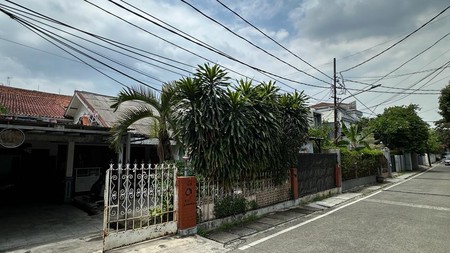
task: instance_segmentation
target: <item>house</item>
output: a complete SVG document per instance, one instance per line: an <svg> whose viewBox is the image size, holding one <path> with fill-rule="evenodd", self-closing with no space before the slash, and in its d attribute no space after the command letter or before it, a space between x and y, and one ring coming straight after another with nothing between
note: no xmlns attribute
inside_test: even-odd
<svg viewBox="0 0 450 253"><path fill-rule="evenodd" d="M340 127L340 122L342 122L348 126L353 123L356 123L363 115L362 111L357 110L356 101L347 104L345 103L339 103L337 107L337 119ZM329 103L323 102L309 107L317 113L320 113L322 116L322 121L327 123L334 130L334 103ZM329 135L334 138L334 131ZM341 130L339 126L338 133L339 137Z"/></svg>
<svg viewBox="0 0 450 253"><path fill-rule="evenodd" d="M135 124L124 142L124 149L118 154L109 147L110 129L121 111L137 105L132 103L124 106L120 111L115 113L110 107L112 97L81 91L75 91L73 96L69 96L22 89L4 86L0 86L0 105L6 108L6 113L0 114L0 197L5 201L20 201L23 195L35 201L55 202L70 201L74 195L90 191L92 185L107 168L111 162L123 161L153 163L159 163L156 150L156 140L149 138L149 121L144 120Z"/></svg>
<svg viewBox="0 0 450 253"><path fill-rule="evenodd" d="M309 136L309 138L307 142L302 146L300 152L303 153L313 153L315 152L314 148L314 144L316 144L316 153L321 153L320 146L321 139L316 136ZM310 108L308 115L308 120L309 126L310 128L314 128L321 127L322 125L322 114L318 112L314 109Z"/></svg>
<svg viewBox="0 0 450 253"><path fill-rule="evenodd" d="M313 108L310 108L310 113L309 111L308 118L309 126L312 127L318 127L322 126L322 113Z"/></svg>

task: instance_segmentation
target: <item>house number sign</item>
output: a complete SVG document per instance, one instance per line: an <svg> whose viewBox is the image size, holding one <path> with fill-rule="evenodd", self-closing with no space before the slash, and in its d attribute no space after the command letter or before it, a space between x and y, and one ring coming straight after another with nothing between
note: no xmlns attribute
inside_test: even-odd
<svg viewBox="0 0 450 253"><path fill-rule="evenodd" d="M6 148L14 148L18 147L24 143L25 139L25 134L21 130L13 128L9 128L7 129L3 129L0 133L0 145L1 145Z"/></svg>

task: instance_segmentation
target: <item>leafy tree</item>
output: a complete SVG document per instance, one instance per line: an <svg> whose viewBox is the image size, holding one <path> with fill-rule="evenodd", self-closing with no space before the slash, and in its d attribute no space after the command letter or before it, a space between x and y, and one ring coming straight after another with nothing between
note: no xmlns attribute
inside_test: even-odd
<svg viewBox="0 0 450 253"><path fill-rule="evenodd" d="M444 148L449 148L450 146L450 82L448 85L441 90L441 94L439 98L439 112L443 118L440 120L436 122L436 132L438 136L438 140L446 147Z"/></svg>
<svg viewBox="0 0 450 253"><path fill-rule="evenodd" d="M320 149L328 148L333 146L334 144L331 138L330 137L330 132L332 131L331 127L326 123L328 122L323 122L322 126L310 127L308 130L308 135L311 137L319 138L321 139L320 144Z"/></svg>
<svg viewBox="0 0 450 253"><path fill-rule="evenodd" d="M343 123L345 122L341 122L343 135L347 138L346 139L339 142L350 146L350 148L354 150L362 146L369 148L369 145L366 139L371 133L367 131L362 131L362 127L361 129L358 124L350 124L350 127L348 127Z"/></svg>
<svg viewBox="0 0 450 253"><path fill-rule="evenodd" d="M162 93L159 95L148 88L142 86L138 87L123 89L113 101L114 103L110 106L117 111L120 106L129 101L135 101L140 102L140 106L135 108L128 108L120 115L118 120L111 130L111 136L110 140L112 145L117 149L121 146L122 137L128 130L131 125L139 120L146 118L151 118L154 120L154 124L149 127L149 134L156 131L158 140L158 155L160 162L172 159L172 153L170 141L171 138L169 130L173 130L174 123L172 119L172 107L174 91L171 83L163 84Z"/></svg>
<svg viewBox="0 0 450 253"><path fill-rule="evenodd" d="M439 112L442 116L443 118L443 122L448 123L450 123L450 82L449 85L448 85L441 90L441 94L439 97Z"/></svg>
<svg viewBox="0 0 450 253"><path fill-rule="evenodd" d="M448 149L450 146L450 123L446 123L442 121L444 120L439 120L441 121L436 122L436 130L435 130L438 137L439 142L443 145L443 147Z"/></svg>
<svg viewBox="0 0 450 253"><path fill-rule="evenodd" d="M443 152L444 151L444 147L439 140L439 136L436 130L430 129L429 130L429 136L427 144L428 144L428 152L436 154L439 154Z"/></svg>
<svg viewBox="0 0 450 253"><path fill-rule="evenodd" d="M306 105L305 96L301 93L278 95L279 89L271 82L254 85L248 80L239 80L235 86L231 85L225 71L216 65L211 66L207 64L198 67L194 77L187 77L176 82L176 97L175 116L180 140L189 153L192 166L196 172L206 177L216 179L224 183L224 186L230 186L236 181L253 178L258 171L269 170L284 176L294 154L300 150L299 143L303 143L306 137L307 127L307 115L308 109Z"/></svg>
<svg viewBox="0 0 450 253"><path fill-rule="evenodd" d="M375 138L383 142L388 147L393 150L396 149L405 149L406 151L410 151L418 153L422 153L426 151L429 134L428 129L428 124L419 117L416 112L418 109L417 105L412 104L408 106L397 106L386 108L383 114L379 115L374 119L370 123L374 133Z"/></svg>

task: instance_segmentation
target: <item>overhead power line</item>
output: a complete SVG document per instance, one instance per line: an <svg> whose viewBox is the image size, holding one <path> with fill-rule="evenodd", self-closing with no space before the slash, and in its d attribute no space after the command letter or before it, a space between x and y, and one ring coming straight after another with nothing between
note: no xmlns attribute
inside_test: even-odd
<svg viewBox="0 0 450 253"><path fill-rule="evenodd" d="M69 49L94 61L122 75L143 85L160 92L160 90L136 78L129 75L118 69L95 58L68 44L57 38L58 36L54 36L55 34L50 32L47 30L33 24L29 22L24 19L17 16L11 12L7 10L0 8L0 11L4 13L14 20L28 29L40 37L67 53L90 67L101 74L125 87L129 87L129 86L107 74L68 50Z"/></svg>
<svg viewBox="0 0 450 253"><path fill-rule="evenodd" d="M39 36L62 50L98 72L123 86L128 87L127 85L101 71L96 67L67 50L62 47L63 46L68 48L73 51L84 56L105 66L112 70L121 74L125 74L124 73L97 59L62 41L62 39L92 53L111 61L123 67L125 67L143 75L147 75L145 73L132 69L128 66L111 58L93 51L74 42L66 39L48 30L21 19L23 25ZM136 52L128 50L128 49L119 45L126 45L123 43L106 38L84 31L51 18L22 6L20 6L31 12L21 11L21 10L0 4L3 7L14 9L16 14L14 17L8 14L7 15L13 18L17 17L17 15L24 15L24 14L43 19L47 21L61 25L93 37L102 41L120 48L126 51L129 51L144 57L145 56ZM39 21L30 17L23 16L33 21L70 35L93 44L110 50L117 53L139 60L132 56L123 53L87 39L45 23ZM124 75L127 77L146 86L149 86L147 84L129 75ZM316 100L318 99L308 95L309 98ZM141 49L129 46L132 48L142 51ZM50 39L51 39L57 42L50 41ZM62 38L58 40L56 37ZM160 90L150 87L158 91ZM62 46L56 44L57 43L61 44ZM47 39L43 36L49 37Z"/></svg>
<svg viewBox="0 0 450 253"><path fill-rule="evenodd" d="M377 54L352 67L339 72L346 72L356 68L370 61L384 53L388 51L399 44L404 41L411 36L417 32L430 23L442 14L447 11L450 7L450 5L447 7L432 18L418 28L413 31L389 47L385 49Z"/></svg>
<svg viewBox="0 0 450 253"><path fill-rule="evenodd" d="M407 91L411 90L412 89L396 87L391 86L387 86L383 85L383 86L379 88L382 88L393 89ZM365 82L364 82L353 80L348 79L344 79L344 81L349 82L355 83L362 84L369 86L371 86L373 85ZM426 92L440 92L440 90L432 89L422 89L419 91ZM379 92L382 93L388 93L390 92L384 91ZM378 92L376 91L370 91L373 92ZM436 70L435 68L434 70ZM414 88L413 90L415 90Z"/></svg>
<svg viewBox="0 0 450 253"><path fill-rule="evenodd" d="M386 77L390 75L392 73L396 71L419 56L427 51L436 45L445 38L450 35L450 32L440 38L432 44L414 56L408 60L403 63L399 66L393 70L386 74L382 77L373 82L373 84L377 83L382 80Z"/></svg>
<svg viewBox="0 0 450 253"><path fill-rule="evenodd" d="M372 85L366 82L368 82L374 80L378 80L376 79L380 78L384 76L348 76L346 77L350 79L344 79L347 81L364 84L368 85ZM390 76L383 78L386 79L391 79L400 77L413 75L420 74L422 73L435 71L438 68L433 68L429 69L411 72L401 74L393 75L388 75ZM350 80L351 79L368 79L365 83L360 81ZM446 51L450 51L450 49Z"/></svg>
<svg viewBox="0 0 450 253"><path fill-rule="evenodd" d="M138 13L118 3L111 0L107 0L122 9L127 11L149 22L170 32L190 42L207 49L226 58L245 66L261 73L265 73L274 76L283 80L311 87L322 88L328 88L328 87L317 85L302 82L284 77L280 75L272 73L244 62L221 51L205 45L203 45L207 43L201 43L197 40L194 40L174 30L164 26ZM291 86L286 86L292 89L297 90ZM84 0L85 2L89 2L88 0Z"/></svg>
<svg viewBox="0 0 450 253"><path fill-rule="evenodd" d="M223 3L219 0L215 0L225 8L234 14L246 23L262 34L267 38L279 46L284 49L292 55L306 64L315 70L322 74L331 79L334 79L328 75L305 60L301 58L301 57L294 53L290 50L268 35L260 29L244 18L236 12Z"/></svg>
<svg viewBox="0 0 450 253"><path fill-rule="evenodd" d="M141 9L136 6L126 2L127 1L121 0L119 0L128 6L154 19L184 35L200 43L204 44L204 45L213 49L217 50L219 50L215 48L187 33L179 29L149 13ZM277 82L285 86L295 90L296 89L287 84L269 75L270 74L259 72L263 75L275 80ZM226 69L231 71L231 72L239 74L239 73L223 66L225 70ZM260 81L253 79L255 78L250 78L246 76L243 77L254 80L259 83L261 83ZM317 99L311 96L309 97L316 100L318 100ZM208 62L213 62L209 60L208 60ZM243 76L242 74L239 75Z"/></svg>
<svg viewBox="0 0 450 253"><path fill-rule="evenodd" d="M93 6L118 19L138 29L167 43L184 51L202 59L210 63L218 64L214 62L216 61L211 60L184 47L180 46L175 43L172 42L141 27L105 9L87 0L83 0ZM219 66L220 66L229 71L243 77L259 82L261 82L256 80L230 68L225 67L219 64ZM160 26L159 24L155 23L150 20L147 19L141 15L137 14L138 17L140 17L157 25ZM287 87L294 89L293 87L286 84L283 84ZM144 12L146 14L156 19L156 18ZM111 2L117 5L119 5L117 3L113 2ZM121 7L122 8L128 10L127 8ZM262 73L262 74L267 75L266 73ZM162 26L161 27L165 29L167 29ZM204 43L200 41L199 41L199 43ZM129 11L130 12L134 13L135 12ZM187 35L185 36L189 36L191 35Z"/></svg>
<svg viewBox="0 0 450 253"><path fill-rule="evenodd" d="M74 30L114 46L123 50L145 58L188 73L192 72L179 67L148 56L143 54L143 53L147 54L182 65L194 68L196 67L167 57L134 47L130 45L94 34L77 28L62 22L54 19L25 7L17 5L26 10L30 12L28 12L1 4L0 5L1 6L8 8L12 11L15 11L19 15L17 12L24 13L34 17L48 21ZM133 58L133 57L118 51L91 41L63 30L42 22L35 20L35 21L60 31L71 35L77 37L81 39L109 49L110 50ZM135 58L135 59L176 74L183 76L183 74L181 74L155 64Z"/></svg>
<svg viewBox="0 0 450 253"><path fill-rule="evenodd" d="M242 40L243 40L259 50L260 50L268 55L281 62L302 73L312 78L325 83L329 84L330 83L326 81L316 77L304 71L285 61L271 53L242 36L238 34L229 28L213 18L207 15L199 9L184 0L180 0L184 3L199 13L203 16L217 24L222 27L226 30Z"/></svg>
<svg viewBox="0 0 450 253"><path fill-rule="evenodd" d="M424 87L428 84L444 71L446 69L445 66L450 66L450 61L448 61L435 71L427 75L419 80L408 87L408 89L410 89L434 74L434 73L438 73L418 88L415 90L417 91ZM406 94L406 95L399 98L396 96L395 95L390 97L382 102L377 104L373 106L371 106L371 108L375 108L375 111L378 106L383 105L387 103L392 103L403 99L413 94L415 94L414 90L411 94ZM439 69L439 73L438 71Z"/></svg>

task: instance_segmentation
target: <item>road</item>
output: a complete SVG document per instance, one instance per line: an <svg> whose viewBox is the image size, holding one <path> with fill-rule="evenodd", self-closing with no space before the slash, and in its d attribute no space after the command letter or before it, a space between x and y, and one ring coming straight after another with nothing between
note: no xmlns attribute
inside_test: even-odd
<svg viewBox="0 0 450 253"><path fill-rule="evenodd" d="M313 217L308 222L302 221L265 233L247 239L247 241L231 252L353 252L450 252L450 166L438 165L429 170L390 187Z"/></svg>

